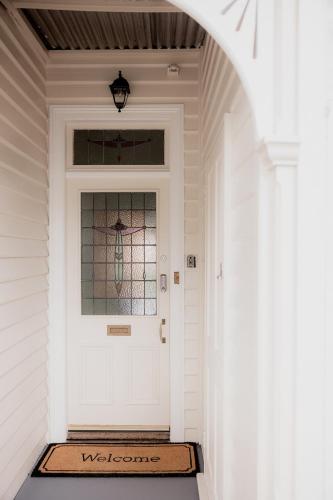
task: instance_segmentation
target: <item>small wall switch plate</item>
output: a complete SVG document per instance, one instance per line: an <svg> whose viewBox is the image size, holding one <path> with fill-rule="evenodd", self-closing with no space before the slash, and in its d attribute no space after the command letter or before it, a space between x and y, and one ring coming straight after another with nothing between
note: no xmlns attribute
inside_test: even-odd
<svg viewBox="0 0 333 500"><path fill-rule="evenodd" d="M187 267L190 268L196 268L196 256L192 255L188 255L187 258Z"/></svg>

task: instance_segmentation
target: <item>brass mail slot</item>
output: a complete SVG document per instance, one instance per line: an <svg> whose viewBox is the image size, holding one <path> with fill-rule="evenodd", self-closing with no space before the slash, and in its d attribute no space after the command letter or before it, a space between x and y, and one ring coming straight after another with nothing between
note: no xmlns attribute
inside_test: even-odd
<svg viewBox="0 0 333 500"><path fill-rule="evenodd" d="M110 336L131 336L131 325L107 325L107 335Z"/></svg>

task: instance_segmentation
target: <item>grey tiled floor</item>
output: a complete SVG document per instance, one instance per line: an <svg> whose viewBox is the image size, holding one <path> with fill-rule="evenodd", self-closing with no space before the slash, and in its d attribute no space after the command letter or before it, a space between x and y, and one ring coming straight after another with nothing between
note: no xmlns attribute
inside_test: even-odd
<svg viewBox="0 0 333 500"><path fill-rule="evenodd" d="M148 478L49 478L31 477L29 476L22 486L16 497L16 500L199 500L196 477ZM200 469L203 470L201 450L199 450Z"/></svg>
<svg viewBox="0 0 333 500"><path fill-rule="evenodd" d="M16 497L16 500L199 500L196 477L184 478L180 477L168 478L42 478L28 477L24 483Z"/></svg>

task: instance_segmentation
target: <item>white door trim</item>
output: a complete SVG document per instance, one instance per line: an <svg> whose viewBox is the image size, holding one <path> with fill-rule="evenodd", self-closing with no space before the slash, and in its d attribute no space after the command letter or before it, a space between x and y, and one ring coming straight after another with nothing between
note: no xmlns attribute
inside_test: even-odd
<svg viewBox="0 0 333 500"><path fill-rule="evenodd" d="M170 277L170 424L171 441L184 441L184 152L183 134L184 128L183 105L157 105L129 106L121 113L111 106L98 106L56 105L50 106L49 155L49 181L50 185L49 214L50 227L49 236L49 368L49 429L48 438L49 442L66 440L67 425L66 348L66 282L65 278L66 254L65 228L66 224L66 134L68 128L72 122L106 122L110 125L124 127L140 120L141 126L153 128L157 124L165 129L168 138L166 142L168 149L167 154L170 176L170 200L169 207L170 227L172 231L172 244L170 248L170 270L180 271L180 285L174 285ZM153 177L154 172L142 173ZM101 177L108 172L98 172Z"/></svg>

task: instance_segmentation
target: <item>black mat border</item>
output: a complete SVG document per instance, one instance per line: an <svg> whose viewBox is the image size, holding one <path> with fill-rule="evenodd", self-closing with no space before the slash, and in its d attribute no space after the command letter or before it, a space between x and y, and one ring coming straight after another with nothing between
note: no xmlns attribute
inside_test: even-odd
<svg viewBox="0 0 333 500"><path fill-rule="evenodd" d="M51 443L44 449L31 474L31 477L37 477L41 478L45 477L80 478L96 478L100 477L105 478L125 477L129 478L136 477L136 478L141 477L143 478L148 477L194 477L200 472L200 466L197 447L197 443L191 442L159 443L161 442L151 443L139 443L135 442L131 443L119 443L121 445L128 444L128 446L133 445L143 446L146 445L179 445L185 444L190 445L193 447L195 462L195 467L193 471L188 473L180 472L165 473L161 472L155 473L113 473L115 472L107 473L72 473L74 472L66 473L53 473L41 472L38 470L50 448L56 445L65 445L69 444L76 445L80 444L101 445L101 442L78 443L64 442L60 442L58 443ZM103 443L107 445L117 445L117 443Z"/></svg>

